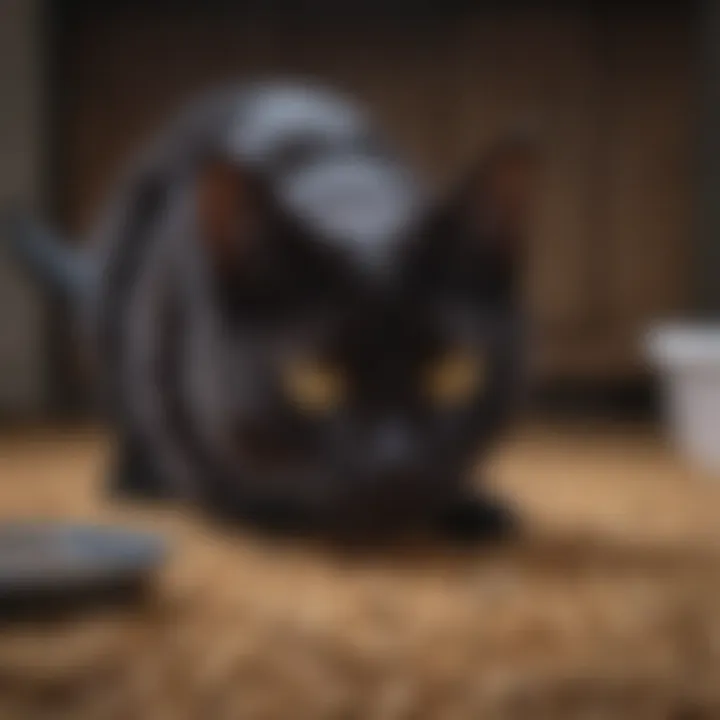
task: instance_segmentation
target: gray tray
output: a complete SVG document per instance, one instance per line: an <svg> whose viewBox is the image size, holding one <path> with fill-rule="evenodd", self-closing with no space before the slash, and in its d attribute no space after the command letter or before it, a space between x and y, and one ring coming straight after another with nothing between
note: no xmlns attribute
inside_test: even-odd
<svg viewBox="0 0 720 720"><path fill-rule="evenodd" d="M13 523L0 523L0 610L10 602L20 607L25 603L63 597L66 602L77 596L91 597L95 592L135 586L150 578L166 559L167 551L165 539L153 534L112 527L64 523L17 522Z"/></svg>

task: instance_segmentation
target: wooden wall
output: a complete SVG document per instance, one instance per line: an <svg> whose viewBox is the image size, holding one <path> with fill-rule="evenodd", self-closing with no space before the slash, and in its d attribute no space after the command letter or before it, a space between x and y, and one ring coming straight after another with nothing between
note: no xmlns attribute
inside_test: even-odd
<svg viewBox="0 0 720 720"><path fill-rule="evenodd" d="M43 211L44 192L45 150L43 121L46 80L43 70L42 6L38 0L4 0L0 5L0 95L2 105L0 111L0 213L8 205L19 204ZM46 316L44 299L37 289L19 269L3 246L5 238L0 235L0 420L32 419L45 410L47 402L45 324Z"/></svg>
<svg viewBox="0 0 720 720"><path fill-rule="evenodd" d="M62 92L57 139L59 143L58 189L65 223L76 232L86 227L132 150L183 100L212 83L258 73L312 74L357 92L371 104L419 167L442 183L456 176L478 150L508 129L524 125L536 128L547 158L527 287L534 320L537 368L541 376L630 376L641 367L637 341L649 321L682 311L689 297L689 154L691 134L691 18L686 5L677 3L669 9L632 10L613 3L524 4L501 8L478 4L474 8L392 15L279 13L196 4L175 4L170 12L155 4L124 3L89 6L64 18L60 49Z"/></svg>

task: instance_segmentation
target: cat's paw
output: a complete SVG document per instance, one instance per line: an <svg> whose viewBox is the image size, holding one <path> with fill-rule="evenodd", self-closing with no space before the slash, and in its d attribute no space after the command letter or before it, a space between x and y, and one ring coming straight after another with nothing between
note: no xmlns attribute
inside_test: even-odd
<svg viewBox="0 0 720 720"><path fill-rule="evenodd" d="M299 538L311 535L314 529L313 518L301 508L291 503L265 499L261 500L225 496L222 499L205 497L204 506L205 513L216 522L228 528L242 528L254 534L269 538Z"/></svg>
<svg viewBox="0 0 720 720"><path fill-rule="evenodd" d="M171 499L171 494L145 455L134 444L126 443L121 445L109 470L109 494L114 498L122 501L141 502L155 502Z"/></svg>
<svg viewBox="0 0 720 720"><path fill-rule="evenodd" d="M455 501L438 519L437 528L444 538L459 543L497 543L515 538L520 533L520 522L518 517L510 507L493 498L467 496Z"/></svg>

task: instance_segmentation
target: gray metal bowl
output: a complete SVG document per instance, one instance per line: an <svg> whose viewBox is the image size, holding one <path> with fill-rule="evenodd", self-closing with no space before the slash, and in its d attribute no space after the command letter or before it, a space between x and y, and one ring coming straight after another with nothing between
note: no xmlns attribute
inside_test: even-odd
<svg viewBox="0 0 720 720"><path fill-rule="evenodd" d="M4 602L20 606L34 600L58 598L62 597L68 600L75 596L91 596L94 592L135 586L152 576L166 558L167 550L165 541L157 535L124 529L80 524L41 522L0 523L0 611Z"/></svg>

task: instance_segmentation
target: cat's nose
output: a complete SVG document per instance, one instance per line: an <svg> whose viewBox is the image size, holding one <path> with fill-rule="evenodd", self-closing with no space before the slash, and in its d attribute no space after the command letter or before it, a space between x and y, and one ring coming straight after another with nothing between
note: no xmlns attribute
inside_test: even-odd
<svg viewBox="0 0 720 720"><path fill-rule="evenodd" d="M373 481L382 484L403 485L411 483L413 478L419 474L417 449L413 442L413 437L408 427L399 422L387 422L378 428L374 435L374 441L366 459L368 472Z"/></svg>

